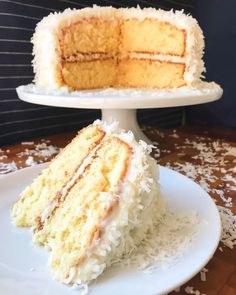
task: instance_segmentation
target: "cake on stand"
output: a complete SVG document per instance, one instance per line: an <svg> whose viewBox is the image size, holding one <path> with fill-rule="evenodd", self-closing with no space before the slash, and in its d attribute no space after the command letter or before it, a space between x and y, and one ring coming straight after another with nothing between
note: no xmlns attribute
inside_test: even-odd
<svg viewBox="0 0 236 295"><path fill-rule="evenodd" d="M193 105L211 102L219 99L222 95L223 91L220 86L214 83L208 83L204 82L198 89L191 89L181 88L168 91L160 90L132 89L114 89L77 91L69 93L67 90L63 89L59 91L49 92L38 89L32 84L24 86L19 86L17 89L17 93L20 99L24 101L36 104L51 106L75 108L94 109L102 109L102 120L106 121L109 123L113 120L118 121L120 127L126 130L131 130L134 134L137 140L141 139L149 143L150 141L141 130L138 124L136 116L136 109L153 108L161 108L183 106Z"/></svg>

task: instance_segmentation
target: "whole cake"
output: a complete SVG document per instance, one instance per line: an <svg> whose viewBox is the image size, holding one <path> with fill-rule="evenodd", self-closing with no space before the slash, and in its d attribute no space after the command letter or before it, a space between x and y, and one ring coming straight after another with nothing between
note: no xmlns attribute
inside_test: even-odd
<svg viewBox="0 0 236 295"><path fill-rule="evenodd" d="M167 11L150 8L123 8L117 9L110 7L99 7L95 6L91 8L86 8L79 10L68 9L61 13L54 13L45 18L38 24L32 40L33 44L35 83L40 88L51 90L59 89L61 87L66 87L70 90L77 90L112 87L117 88L146 88L169 89L184 86L191 87L197 85L200 81L204 66L202 59L204 44L203 34L196 20L180 11Z"/></svg>
<svg viewBox="0 0 236 295"><path fill-rule="evenodd" d="M163 207L159 189L157 168L154 160L149 155L151 147L141 141L137 144L132 133L120 130L115 123L109 125L104 122L97 121L82 130L78 134L56 157L42 172L22 193L18 202L13 205L12 216L14 223L18 226L27 226L33 228L33 240L38 244L46 246L51 252L50 259L50 266L55 278L64 283L87 283L94 279L116 260L121 258L123 254L128 253L144 239L146 234L151 232L158 223L159 219L163 212Z"/></svg>

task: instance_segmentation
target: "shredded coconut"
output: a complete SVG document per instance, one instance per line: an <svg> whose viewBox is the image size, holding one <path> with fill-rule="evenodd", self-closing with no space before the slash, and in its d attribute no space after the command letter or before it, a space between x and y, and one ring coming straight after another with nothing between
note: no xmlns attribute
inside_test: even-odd
<svg viewBox="0 0 236 295"><path fill-rule="evenodd" d="M201 281L205 282L206 280L206 274L208 271L208 269L207 268L203 268L200 272L200 277Z"/></svg>
<svg viewBox="0 0 236 295"><path fill-rule="evenodd" d="M32 141L30 142L21 142L22 145L33 145L35 143Z"/></svg>
<svg viewBox="0 0 236 295"><path fill-rule="evenodd" d="M4 174L16 171L18 169L16 164L13 160L11 163L1 163L0 161L0 174Z"/></svg>
<svg viewBox="0 0 236 295"><path fill-rule="evenodd" d="M31 156L29 156L25 162L26 165L28 166L32 166L37 164L37 162L33 160L35 159Z"/></svg>
<svg viewBox="0 0 236 295"><path fill-rule="evenodd" d="M79 284L73 284L71 288L69 289L73 291L79 291L77 290L81 291L80 295L87 295L88 293L88 286L87 284L83 284L77 285Z"/></svg>
<svg viewBox="0 0 236 295"><path fill-rule="evenodd" d="M167 162L165 166L184 174L198 183L204 190L208 192L217 203L221 218L222 224L222 232L221 241L223 245L233 249L236 243L236 232L235 228L236 222L236 215L234 215L230 209L233 205L232 193L236 191L236 167L232 167L232 163L236 163L235 152L236 148L229 143L219 140L213 140L212 138L197 136L194 139L190 138L186 138L183 143L174 145L177 151L180 149L182 150L177 154L184 157L185 153L190 149L197 153L192 157L195 161L191 162L185 161L171 162ZM221 206L222 203L225 207ZM219 184L219 179L221 180Z"/></svg>
<svg viewBox="0 0 236 295"><path fill-rule="evenodd" d="M198 290L194 290L194 288L190 286L186 286L188 287L185 287L185 293L188 294L203 295L207 295L203 293L202 293Z"/></svg>
<svg viewBox="0 0 236 295"><path fill-rule="evenodd" d="M113 264L120 265L132 265L147 273L155 271L155 267L164 267L164 268L173 266L184 254L192 243L193 238L195 237L199 230L200 222L197 216L196 212L175 213L167 210L165 214L162 218L152 234L148 234L138 247L134 247L131 251L120 260Z"/></svg>
<svg viewBox="0 0 236 295"><path fill-rule="evenodd" d="M229 208L221 207L223 206L218 206L218 211L219 209L222 225L221 241L223 244L231 249L233 249L236 244L236 217Z"/></svg>
<svg viewBox="0 0 236 295"><path fill-rule="evenodd" d="M1 155L0 158L0 160L3 160L8 158L8 156L6 155Z"/></svg>
<svg viewBox="0 0 236 295"><path fill-rule="evenodd" d="M158 135L160 131L150 127L145 127L145 131L158 137L160 142L154 142L159 148L159 152L155 151L153 155L161 164L186 175L188 177L192 179L200 185L204 190L208 192L216 203L220 214L222 225L221 243L218 248L222 253L225 246L230 249L235 249L236 239L236 216L231 210L236 189L236 147L234 143L225 142L225 141L204 136L186 136L184 143L178 139L178 132L165 132L165 136L168 135L168 142L162 140L163 136ZM178 161L164 159L160 159L160 154L163 158L163 151L167 150L170 146L171 151L176 153ZM188 294L201 294L201 292L191 287L186 287L185 292ZM207 279L205 268L200 273L200 277L203 282ZM193 156L192 157L191 162L188 162L190 151Z"/></svg>
<svg viewBox="0 0 236 295"><path fill-rule="evenodd" d="M52 145L48 145L46 142L42 142L37 144L31 148L25 148L24 151L21 152L17 154L18 157L29 156L41 157L42 158L46 161L47 160L51 157L57 154L60 150L61 149L57 147Z"/></svg>

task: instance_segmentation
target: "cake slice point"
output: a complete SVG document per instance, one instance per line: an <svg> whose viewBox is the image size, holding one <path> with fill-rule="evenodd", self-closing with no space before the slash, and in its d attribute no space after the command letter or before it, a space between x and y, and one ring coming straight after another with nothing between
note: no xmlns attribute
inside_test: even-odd
<svg viewBox="0 0 236 295"><path fill-rule="evenodd" d="M82 130L72 141L72 142L63 149L50 164L47 168L43 170L39 176L23 191L18 202L13 206L12 213L13 220L16 225L26 227L37 226L40 221L39 217L41 216L43 212L53 200L56 196L71 178L83 161L87 156L105 136L105 132L98 127L100 126L90 125Z"/></svg>

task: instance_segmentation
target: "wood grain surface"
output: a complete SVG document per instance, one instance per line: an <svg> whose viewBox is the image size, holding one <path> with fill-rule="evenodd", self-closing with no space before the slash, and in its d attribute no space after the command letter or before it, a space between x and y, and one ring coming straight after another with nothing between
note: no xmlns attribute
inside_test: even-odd
<svg viewBox="0 0 236 295"><path fill-rule="evenodd" d="M201 185L210 195L215 201L217 205L225 207L235 215L236 211L236 129L205 128L196 126L189 126L176 129L160 129L152 127L144 127L143 129L147 136L156 144L157 148L152 154L159 164L169 167L186 175ZM236 241L234 240L230 248L226 244L221 242L216 252L210 262L206 265L205 269L206 281L200 273L179 289L171 293L171 295L178 294L216 295L236 295ZM0 173L2 174L34 164L48 161L55 156L58 151L55 147L62 148L73 138L76 133L72 133L62 134L48 137L43 139L36 139L31 142L22 143L4 147L0 149ZM234 232L236 224L234 222Z"/></svg>

